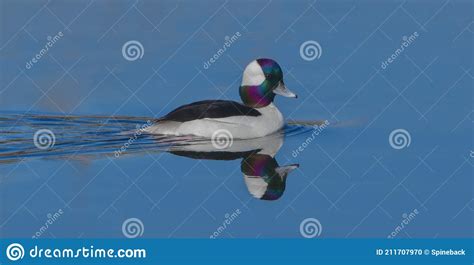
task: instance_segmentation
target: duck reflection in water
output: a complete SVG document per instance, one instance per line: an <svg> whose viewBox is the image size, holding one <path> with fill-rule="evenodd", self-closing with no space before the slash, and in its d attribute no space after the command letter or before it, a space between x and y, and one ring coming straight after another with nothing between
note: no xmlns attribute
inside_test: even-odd
<svg viewBox="0 0 474 265"><path fill-rule="evenodd" d="M260 138L240 140L234 140L228 144L225 148L216 148L216 144L212 142L194 143L192 145L180 146L173 146L168 151L169 153L194 159L213 160L231 160L242 159L240 167L243 174L245 183L251 195L256 198L263 200L277 200L282 196L285 190L287 176L294 170L299 167L298 163L285 166L280 166L276 160L275 156L283 144L283 134L279 133Z"/></svg>

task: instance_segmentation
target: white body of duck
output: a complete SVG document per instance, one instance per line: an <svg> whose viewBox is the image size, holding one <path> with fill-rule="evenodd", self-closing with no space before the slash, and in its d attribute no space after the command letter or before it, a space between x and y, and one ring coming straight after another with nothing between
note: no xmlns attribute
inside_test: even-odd
<svg viewBox="0 0 474 265"><path fill-rule="evenodd" d="M183 122L175 121L167 121L159 122L145 130L149 133L167 135L183 136L184 135L193 135L202 137L211 138L218 130L229 132L234 138L243 139L256 138L271 134L280 130L284 125L283 115L273 103L265 107L257 109L261 114L261 116L234 116L219 118L206 118Z"/></svg>

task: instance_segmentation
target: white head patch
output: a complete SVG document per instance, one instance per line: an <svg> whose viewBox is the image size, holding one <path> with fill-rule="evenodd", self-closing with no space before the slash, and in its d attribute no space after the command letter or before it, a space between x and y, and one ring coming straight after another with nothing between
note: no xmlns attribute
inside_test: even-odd
<svg viewBox="0 0 474 265"><path fill-rule="evenodd" d="M256 60L255 60L248 64L243 73L242 86L256 86L262 84L265 80L265 76L263 71L261 67Z"/></svg>
<svg viewBox="0 0 474 265"><path fill-rule="evenodd" d="M256 198L262 198L264 195L266 191L268 184L260 177L250 176L244 175L244 179L248 189L249 193Z"/></svg>

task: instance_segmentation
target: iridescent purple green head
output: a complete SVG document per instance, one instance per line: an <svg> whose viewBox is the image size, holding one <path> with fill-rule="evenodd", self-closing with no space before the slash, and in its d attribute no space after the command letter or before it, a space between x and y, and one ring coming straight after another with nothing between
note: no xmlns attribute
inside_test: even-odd
<svg viewBox="0 0 474 265"><path fill-rule="evenodd" d="M299 167L299 164L294 164L280 167L275 159L269 155L259 153L250 155L242 160L241 165L241 170L244 175L244 179L248 189L252 196L262 200L276 200L280 198L284 192L286 185L286 178L290 172Z"/></svg>
<svg viewBox="0 0 474 265"><path fill-rule="evenodd" d="M250 107L257 108L264 107L272 103L276 94L288 97L297 98L297 95L287 89L283 81L283 73L281 68L275 60L262 58L252 61L245 69L243 75L242 83L240 87L240 96L244 104Z"/></svg>

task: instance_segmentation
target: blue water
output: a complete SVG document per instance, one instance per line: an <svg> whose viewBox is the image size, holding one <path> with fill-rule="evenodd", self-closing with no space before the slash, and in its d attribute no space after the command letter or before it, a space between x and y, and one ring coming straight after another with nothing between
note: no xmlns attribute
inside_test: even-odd
<svg viewBox="0 0 474 265"><path fill-rule="evenodd" d="M472 4L468 1L316 1L273 1L264 2L208 1L204 3L164 1L76 1L69 3L58 1L5 1L0 4L1 23L0 46L0 237L33 237L49 219L48 214L63 212L39 237L123 237L122 224L129 218L139 218L143 224L143 237L210 237L232 213L240 213L218 237L301 237L300 225L307 217L319 220L319 237L422 237L473 237L472 126ZM135 138L134 132L137 128L183 104L204 99L229 99L239 101L238 90L244 65L259 57L273 58L284 68L285 84L299 95L297 100L278 97L276 103L288 122L284 130L269 138L252 141L234 141L232 145L248 151L281 145L274 157L279 166L298 164L298 168L288 174L284 191L277 200L260 200L249 193L241 169L242 157L229 160L199 159L173 154L172 150L209 146L209 141L187 137L172 139L141 134ZM143 57L133 61L125 60L121 48L129 40L139 41L143 47ZM307 40L317 41L321 48L319 58L308 61L300 57L300 45ZM44 149L34 146L34 133L42 129L50 130L55 136L54 146ZM407 130L410 140L399 149L391 147L389 136L396 129ZM237 31L241 35L209 68L203 66ZM387 66L381 65L415 32L419 35ZM59 31L63 34L36 63L26 66ZM330 124L316 135L314 125L326 120ZM132 143L120 155L115 153L131 139ZM403 228L393 233L404 222Z"/></svg>

